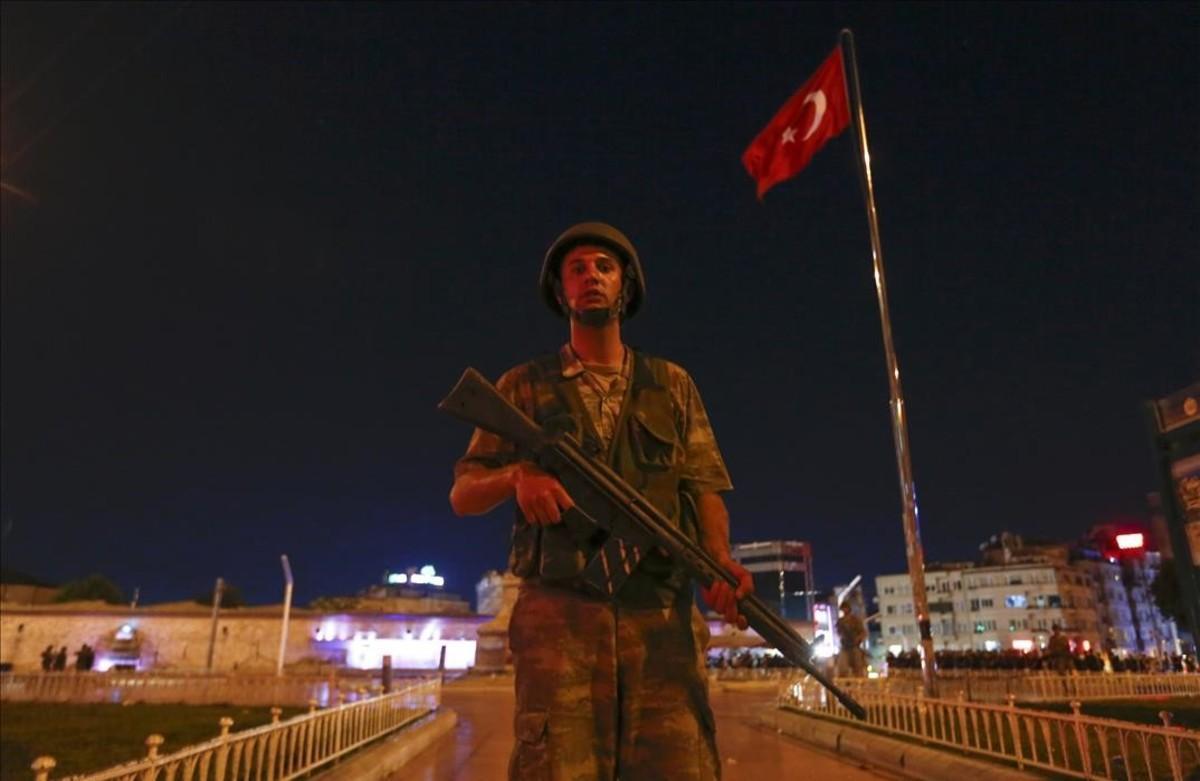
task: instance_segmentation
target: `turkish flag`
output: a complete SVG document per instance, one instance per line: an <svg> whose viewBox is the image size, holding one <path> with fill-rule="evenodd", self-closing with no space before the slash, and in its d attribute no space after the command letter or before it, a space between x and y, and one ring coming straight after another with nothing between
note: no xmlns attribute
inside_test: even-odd
<svg viewBox="0 0 1200 781"><path fill-rule="evenodd" d="M798 89L743 153L742 162L747 171L757 181L757 193L760 200L768 189L796 174L806 166L816 152L829 140L844 130L850 122L850 110L841 49L839 45L804 85Z"/></svg>

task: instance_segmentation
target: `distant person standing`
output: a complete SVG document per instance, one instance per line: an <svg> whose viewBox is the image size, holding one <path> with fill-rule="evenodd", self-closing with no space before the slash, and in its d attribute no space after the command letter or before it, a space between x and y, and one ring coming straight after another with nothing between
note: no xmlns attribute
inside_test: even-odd
<svg viewBox="0 0 1200 781"><path fill-rule="evenodd" d="M43 671L50 671L53 669L55 660L55 653L53 645L48 645L41 654L41 663Z"/></svg>
<svg viewBox="0 0 1200 781"><path fill-rule="evenodd" d="M849 604L843 604L840 609L840 616L837 622L836 629L839 637L840 647L838 665L838 673L855 677L861 677L866 674L864 654L861 645L867 636L865 627L861 619L853 613Z"/></svg>
<svg viewBox="0 0 1200 781"><path fill-rule="evenodd" d="M1047 648L1047 655L1050 661L1051 669L1060 673L1067 673L1070 667L1070 646L1068 638L1062 633L1059 625L1055 623L1052 627L1052 634L1048 641Z"/></svg>
<svg viewBox="0 0 1200 781"><path fill-rule="evenodd" d="M62 646L54 658L54 671L64 671L66 668L67 658L68 654L66 646Z"/></svg>
<svg viewBox="0 0 1200 781"><path fill-rule="evenodd" d="M76 654L75 669L81 672L90 671L94 660L94 655L91 648L88 644L84 643Z"/></svg>

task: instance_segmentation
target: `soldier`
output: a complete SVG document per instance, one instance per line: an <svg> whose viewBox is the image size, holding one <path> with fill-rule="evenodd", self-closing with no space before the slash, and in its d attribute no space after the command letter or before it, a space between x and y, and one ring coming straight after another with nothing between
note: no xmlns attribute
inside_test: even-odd
<svg viewBox="0 0 1200 781"><path fill-rule="evenodd" d="M1071 651L1068 638L1062 633L1059 624L1052 624L1052 634L1048 641L1047 648L1047 655L1050 661L1052 669L1056 672L1065 673L1071 669Z"/></svg>
<svg viewBox="0 0 1200 781"><path fill-rule="evenodd" d="M864 654L860 646L867 636L864 624L858 616L854 615L849 604L844 602L840 609L840 616L836 625L840 646L838 672L860 678L866 674Z"/></svg>
<svg viewBox="0 0 1200 781"><path fill-rule="evenodd" d="M708 702L704 654L709 632L693 601L693 584L684 571L659 550L628 551L633 572L612 599L602 599L585 590L580 576L587 555L561 522L574 503L561 483L496 436L477 428L456 468L450 502L457 515L482 514L513 497L517 506L509 566L523 581L508 629L516 674L515 742L508 777L525 781L545 779L713 779L721 776L712 714ZM627 347L621 339L621 322L635 314L645 298L645 280L635 247L619 230L602 223L582 223L567 230L548 249L539 280L542 297L551 310L569 321L569 342L553 355L537 358L502 375L496 389L539 424L567 428L579 436L584 450L607 463L702 546L740 582L736 590L721 581L703 594L707 603L740 628L747 627L735 601L753 591L751 575L730 557L728 515L720 494L733 488L700 397L689 375L680 366Z"/></svg>

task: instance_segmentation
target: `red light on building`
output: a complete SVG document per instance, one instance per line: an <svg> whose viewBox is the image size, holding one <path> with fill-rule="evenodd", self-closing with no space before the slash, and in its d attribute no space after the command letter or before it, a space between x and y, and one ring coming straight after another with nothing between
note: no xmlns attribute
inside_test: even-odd
<svg viewBox="0 0 1200 781"><path fill-rule="evenodd" d="M1117 548L1121 550L1139 550L1144 548L1144 535L1141 533L1129 533L1127 534L1118 534L1115 538Z"/></svg>

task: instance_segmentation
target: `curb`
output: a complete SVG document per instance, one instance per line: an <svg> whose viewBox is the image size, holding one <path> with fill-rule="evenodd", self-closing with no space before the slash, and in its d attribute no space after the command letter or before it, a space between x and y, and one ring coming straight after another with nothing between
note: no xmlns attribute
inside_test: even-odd
<svg viewBox="0 0 1200 781"><path fill-rule="evenodd" d="M440 709L434 714L430 715L414 726L405 729L379 743L357 752L337 765L312 777L321 781L381 781L400 769L418 754L454 730L458 715L452 710Z"/></svg>
<svg viewBox="0 0 1200 781"><path fill-rule="evenodd" d="M859 764L876 767L906 777L923 781L962 781L965 777L977 781L1023 781L1043 776L966 757L951 751L913 744L844 724L778 709L759 715L760 723L781 733L813 745Z"/></svg>

